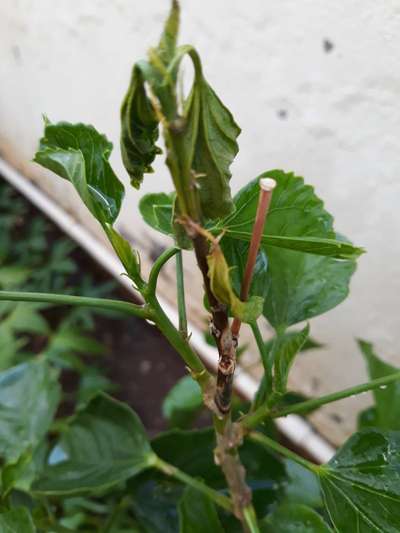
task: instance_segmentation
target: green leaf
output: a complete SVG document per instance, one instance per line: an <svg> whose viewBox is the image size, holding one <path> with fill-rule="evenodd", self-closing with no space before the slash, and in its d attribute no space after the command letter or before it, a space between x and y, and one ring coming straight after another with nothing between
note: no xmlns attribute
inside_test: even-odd
<svg viewBox="0 0 400 533"><path fill-rule="evenodd" d="M268 268L264 280L266 291L264 314L274 328L283 331L289 326L323 313L339 304L348 295L348 285L355 268L355 262L350 260L341 260L279 247L275 245L262 245L268 257ZM312 187L305 185L302 178L279 171L270 171L260 177L270 176L278 182L273 194L265 228L264 234L285 237L335 239L332 216L324 209L322 201L316 196ZM246 230L250 235L254 221L259 193L258 178L240 190L234 199L236 212L220 223L219 230L236 231Z"/></svg>
<svg viewBox="0 0 400 533"><path fill-rule="evenodd" d="M191 162L191 166L197 178L202 212L206 218L217 219L229 214L233 209L233 203L229 183L231 177L230 166L238 152L238 145L236 140L241 131L230 112L224 105L204 78L199 65L195 63L196 72L194 85L185 107L185 115L187 119L187 128L189 139L187 149L192 152L188 157Z"/></svg>
<svg viewBox="0 0 400 533"><path fill-rule="evenodd" d="M180 533L225 533L219 520L215 506L209 497L190 487L186 487L179 505L180 529Z"/></svg>
<svg viewBox="0 0 400 533"><path fill-rule="evenodd" d="M44 360L22 364L0 373L0 455L6 463L15 463L24 452L37 446L47 432L52 422L60 397L60 390L57 380L57 374Z"/></svg>
<svg viewBox="0 0 400 533"><path fill-rule="evenodd" d="M357 266L354 261L337 260L332 258L269 247L267 251L269 263L269 269L267 277L268 290L265 302L263 314L275 329L283 330L289 326L322 314L338 305L348 296L350 280Z"/></svg>
<svg viewBox="0 0 400 533"><path fill-rule="evenodd" d="M381 429L400 430L400 419L399 415L400 409L400 382L395 382L386 386L372 390L375 401L375 419L373 425ZM377 379L399 371L399 369L381 360L374 352L373 345L360 339L358 343L367 364L370 379ZM368 421L370 425L373 423L370 416Z"/></svg>
<svg viewBox="0 0 400 533"><path fill-rule="evenodd" d="M72 352L84 354L90 354L94 355L99 354L105 354L106 349L103 345L92 337L86 335L82 335L80 328L70 327L65 327L59 329L51 338L49 345L46 349L46 353L51 354L56 354L66 352L70 353Z"/></svg>
<svg viewBox="0 0 400 533"><path fill-rule="evenodd" d="M341 533L370 533L374 532L397 533L400 529L400 492L399 475L400 453L400 432L396 431L384 433L376 429L369 429L355 434L342 446L331 461L319 469L319 476L326 506L332 521L337 531Z"/></svg>
<svg viewBox="0 0 400 533"><path fill-rule="evenodd" d="M284 484L285 501L290 503L307 505L307 506L315 508L322 508L323 506L321 490L316 475L294 461L286 459L285 463L287 474L287 479Z"/></svg>
<svg viewBox="0 0 400 533"><path fill-rule="evenodd" d="M321 516L312 509L302 504L282 504L270 515L261 522L260 527L261 533L330 533L332 531L324 521Z"/></svg>
<svg viewBox="0 0 400 533"><path fill-rule="evenodd" d="M229 306L232 314L244 322L254 322L262 312L263 298L258 296L251 296L249 300L245 302L241 301L236 295L232 287L230 279L230 274L228 265L220 247L218 244L213 244L210 253L207 257L209 271L208 272L212 292L219 301Z"/></svg>
<svg viewBox="0 0 400 533"><path fill-rule="evenodd" d="M105 136L97 132L93 126L81 124L72 124L65 122L60 122L52 125L46 118L44 137L41 139L39 149L35 156L34 161L72 183L86 206L96 218L103 224L107 223L113 224L119 213L124 193L124 187L113 171L108 160L112 150L112 145Z"/></svg>
<svg viewBox="0 0 400 533"><path fill-rule="evenodd" d="M168 420L171 427L176 427L184 429L190 426L201 409L203 405L201 390L197 382L190 376L183 376L173 387L168 393L165 398L162 405L162 410L164 415Z"/></svg>
<svg viewBox="0 0 400 533"><path fill-rule="evenodd" d="M309 324L303 330L287 332L283 334L279 334L266 343L268 358L266 362L271 368L273 364L275 370L274 377L274 390L280 395L275 398L281 404L286 403L288 399L285 395L287 391L287 384L289 372L296 356L303 348L307 341L309 333ZM264 374L261 380L259 387L256 394L255 407L258 407L266 402L267 398L271 391L267 387L266 379Z"/></svg>
<svg viewBox="0 0 400 533"><path fill-rule="evenodd" d="M184 489L183 485L170 478L160 474L153 470L148 470L128 481L128 488L129 492L132 496L132 504L135 517L145 533L176 533L179 529L179 521L177 508Z"/></svg>
<svg viewBox="0 0 400 533"><path fill-rule="evenodd" d="M353 246L351 243L335 238L329 239L314 237L294 237L270 235L263 235L261 242L265 246L272 246L307 253L329 257L333 257L337 259L349 259L354 260L361 256L366 251L362 248ZM246 241L250 241L252 233L239 231L232 231L228 230L226 234L233 238Z"/></svg>
<svg viewBox="0 0 400 533"><path fill-rule="evenodd" d="M6 465L2 470L1 474L2 492L8 494L11 489L22 491L28 493L34 480L42 469L46 459L48 451L48 445L47 440L42 440L33 453L29 451L23 453L16 463Z"/></svg>
<svg viewBox="0 0 400 533"><path fill-rule="evenodd" d="M156 437L152 442L152 447L156 454L166 461L176 466L190 475L201 478L209 485L217 490L226 490L226 481L220 469L214 462L215 434L212 428L201 430L184 431L180 430L172 430ZM258 515L263 516L271 510L271 506L277 501L280 486L285 476L285 470L282 462L257 444L247 440L240 448L240 456L246 470L246 479L253 492L253 501Z"/></svg>
<svg viewBox="0 0 400 533"><path fill-rule="evenodd" d="M299 351L302 352L324 347L324 345L312 337L308 336L304 343L301 347ZM286 338L289 341L294 338L297 337L300 331L294 331L286 331L282 336ZM265 342L266 351L270 352L277 338L275 335L274 337Z"/></svg>
<svg viewBox="0 0 400 533"><path fill-rule="evenodd" d="M287 249L343 259L356 259L364 250L357 248L342 239L338 239L333 229L333 218L324 208L323 202L315 195L313 187L304 184L303 178L278 170L273 170L264 173L241 189L235 196L234 201L236 209L234 213L219 224L219 230L224 229L230 237L250 241L257 208L259 195L259 179L267 177L273 178L278 183L273 193L262 240L263 245Z"/></svg>
<svg viewBox="0 0 400 533"><path fill-rule="evenodd" d="M282 394L286 392L287 383L289 372L295 357L306 341L308 337L310 329L308 323L304 329L290 336L278 336L273 344L271 358L274 362L275 373L274 374L275 380L274 380L276 391Z"/></svg>
<svg viewBox="0 0 400 533"><path fill-rule="evenodd" d="M161 152L156 143L158 136L158 119L152 103L147 95L145 85L145 79L143 71L143 62L134 65L128 90L122 105L121 112L121 154L124 165L131 179L131 183L135 188L139 188L143 180L144 173L153 173L152 164L157 154Z"/></svg>
<svg viewBox="0 0 400 533"><path fill-rule="evenodd" d="M142 424L136 414L126 405L111 398L104 394L99 394L84 408L79 411L52 451L40 478L32 488L38 493L50 495L69 495L97 491L103 491L135 475L152 465L154 458Z"/></svg>
<svg viewBox="0 0 400 533"><path fill-rule="evenodd" d="M121 236L110 224L106 224L104 228L111 243L114 249L126 271L129 277L133 280L137 279L140 275L140 260L138 252L132 249L132 248L128 241Z"/></svg>
<svg viewBox="0 0 400 533"><path fill-rule="evenodd" d="M7 318L6 321L9 327L16 332L27 332L39 335L48 335L50 332L50 328L45 318L41 315L39 311L43 306L40 304L31 304L23 302L16 304L14 308Z"/></svg>
<svg viewBox="0 0 400 533"><path fill-rule="evenodd" d="M169 236L174 236L173 223L173 203L174 201L173 194L157 193L150 193L152 194L147 194L142 197L139 203L139 209L142 216L145 221L149 226L158 231Z"/></svg>
<svg viewBox="0 0 400 533"><path fill-rule="evenodd" d="M33 270L24 266L14 265L10 265L8 266L2 266L0 269L0 286L4 289L11 289L17 287L25 282L30 276Z"/></svg>
<svg viewBox="0 0 400 533"><path fill-rule="evenodd" d="M174 58L176 51L177 40L180 20L180 12L179 5L177 0L173 0L172 3L169 15L165 23L164 28L157 50L159 57L165 66L168 66Z"/></svg>
<svg viewBox="0 0 400 533"><path fill-rule="evenodd" d="M185 230L182 224L176 221L179 217L179 208L175 192L170 194L162 193L151 193L143 196L139 203L139 209L143 218L148 225L157 231L174 238L176 245L183 249L192 249L192 243Z"/></svg>
<svg viewBox="0 0 400 533"><path fill-rule="evenodd" d="M220 242L220 245L230 269L229 272L234 290L240 295L241 288L247 261L249 247L249 243L224 236ZM268 260L264 250L260 249L257 255L256 262L254 268L249 292L250 296L257 296L265 298L267 291L267 287L265 283L268 265Z"/></svg>
<svg viewBox="0 0 400 533"><path fill-rule="evenodd" d="M0 514L0 533L35 533L36 529L32 520L31 516L26 508L21 507L12 509L4 513Z"/></svg>
<svg viewBox="0 0 400 533"><path fill-rule="evenodd" d="M375 406L372 406L362 411L358 414L357 421L357 427L359 431L366 428L376 427L374 428L379 427L379 422L377 410Z"/></svg>

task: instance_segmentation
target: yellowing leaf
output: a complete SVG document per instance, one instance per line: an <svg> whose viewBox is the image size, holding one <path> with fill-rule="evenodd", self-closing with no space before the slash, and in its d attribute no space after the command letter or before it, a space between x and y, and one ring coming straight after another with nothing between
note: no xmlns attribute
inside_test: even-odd
<svg viewBox="0 0 400 533"><path fill-rule="evenodd" d="M258 296L253 296L246 302L241 301L236 295L232 287L229 272L229 268L221 249L218 243L214 243L210 254L207 258L209 271L208 274L210 279L212 292L219 301L229 306L233 315L244 322L254 322L262 312L263 306L263 298Z"/></svg>

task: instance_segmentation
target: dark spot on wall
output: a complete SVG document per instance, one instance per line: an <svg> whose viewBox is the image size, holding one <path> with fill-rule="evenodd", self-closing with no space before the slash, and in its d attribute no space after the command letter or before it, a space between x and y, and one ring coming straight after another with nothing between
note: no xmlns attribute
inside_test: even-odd
<svg viewBox="0 0 400 533"><path fill-rule="evenodd" d="M329 53L334 49L334 45L332 41L328 39L324 39L323 42L323 51L324 49L325 53Z"/></svg>
<svg viewBox="0 0 400 533"><path fill-rule="evenodd" d="M314 392L317 391L320 387L320 382L319 378L316 377L312 377L311 382L311 387Z"/></svg>
<svg viewBox="0 0 400 533"><path fill-rule="evenodd" d="M288 116L288 114L287 110L283 109L279 109L277 112L277 114L278 118L282 120L286 120Z"/></svg>
<svg viewBox="0 0 400 533"><path fill-rule="evenodd" d="M343 418L339 415L335 413L332 413L329 415L332 420L337 423L340 424L343 422Z"/></svg>
<svg viewBox="0 0 400 533"><path fill-rule="evenodd" d="M11 52L13 56L16 63L21 64L22 62L21 51L19 46L17 45L13 45L11 48Z"/></svg>

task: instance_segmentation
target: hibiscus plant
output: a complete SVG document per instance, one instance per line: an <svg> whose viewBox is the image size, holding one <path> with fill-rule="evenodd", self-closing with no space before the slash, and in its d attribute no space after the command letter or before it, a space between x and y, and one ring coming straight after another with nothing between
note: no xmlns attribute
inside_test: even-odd
<svg viewBox="0 0 400 533"><path fill-rule="evenodd" d="M265 171L232 196L230 166L238 151L239 126L207 81L198 52L191 45L178 45L179 5L174 1L158 45L150 49L147 59L135 63L121 111L121 155L132 186L138 189L159 153L158 138L162 134L167 167L172 178L173 192L144 195L138 207L147 225L171 238L171 246L156 259L148 276L143 275L138 251L114 228L124 197L124 187L108 162L113 145L91 125L45 121L44 132L34 161L72 184L87 208L99 223L144 303L69 295L1 291L0 299L108 309L152 322L175 349L188 369L188 376L174 387L164 406L174 428L150 440L137 414L128 406L103 393L96 394L67 419L55 418L60 397L59 370L45 355L0 373L1 531L42 532L228 532L400 532L400 437L395 416L385 425L400 372L380 367L370 345L360 343L373 369L371 382L319 398L303 399L288 390L288 376L296 355L312 343L308 320L335 307L346 298L357 261L363 250L335 232L332 218L313 188L293 173L280 170ZM292 414L305 415L319 406L374 389L378 405L363 418L362 428L350 437L327 464L318 465L279 443L273 420ZM183 280L182 249L193 252L202 277L204 300L218 357L218 371L209 370L192 347L184 300L192 297ZM252 404L232 402L241 328L249 328L258 346L264 374ZM170 321L156 294L160 271L169 260L176 260L178 328ZM188 421L201 406L212 414L213 428L187 429ZM180 81L180 68L184 57L192 61L194 76L188 96L184 96ZM266 320L274 330L273 339L264 340L259 325Z"/></svg>

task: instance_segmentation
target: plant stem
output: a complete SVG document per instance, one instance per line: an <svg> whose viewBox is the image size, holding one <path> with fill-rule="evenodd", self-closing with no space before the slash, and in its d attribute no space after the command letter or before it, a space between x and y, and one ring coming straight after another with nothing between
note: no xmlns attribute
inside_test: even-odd
<svg viewBox="0 0 400 533"><path fill-rule="evenodd" d="M213 410L212 394L213 384L214 380L199 357L186 339L184 339L165 313L158 301L155 295L150 295L147 300L152 312L151 320L153 320L158 328L183 359L190 370L193 378L199 383L203 393L203 398L207 406Z"/></svg>
<svg viewBox="0 0 400 533"><path fill-rule="evenodd" d="M236 360L236 345L230 327L227 307L217 300L212 291L209 278L207 257L209 253L209 244L203 233L197 229L202 219L198 190L196 186L196 180L192 170L192 162L188 152L188 136L192 133L186 130L187 123L184 118L178 116L178 105L174 106L174 120L165 124L164 133L167 149L167 162L176 190L180 215L185 222L188 235L192 240L197 262L203 278L204 290L210 306L212 315L212 332L218 348L219 357L217 379L217 384L212 400L223 427L221 433L217 433L217 449L216 453L220 458L220 465L227 479L227 483L233 500L232 511L243 521L243 508L250 504L251 498L251 492L245 484L245 471L239 460L236 447L233 451L229 446L231 442L228 438L232 431L232 426L230 414L233 378ZM228 467L225 458L235 457ZM203 390L203 397L207 400L207 394ZM238 478L242 483L235 483ZM195 64L197 74L198 64ZM246 489L241 492L241 486Z"/></svg>
<svg viewBox="0 0 400 533"><path fill-rule="evenodd" d="M299 413L308 411L319 407L323 405L360 394L369 391L386 386L391 383L400 380L400 371L368 382L317 398L304 401L299 403L277 411L277 413L273 415L276 418L281 416L285 416L291 413Z"/></svg>
<svg viewBox="0 0 400 533"><path fill-rule="evenodd" d="M232 512L233 508L233 505L230 499L226 496L213 489L201 481L198 480L187 474L173 465L170 464L157 457L153 466L165 474L174 478L196 489L206 495L217 504L226 510Z"/></svg>
<svg viewBox="0 0 400 533"><path fill-rule="evenodd" d="M350 397L388 385L396 381L400 380L400 371L383 377L333 393L321 397L308 400L280 409L271 409L266 406L262 406L252 413L247 415L242 418L241 423L242 427L247 430L255 427L267 417L276 418L282 417L291 414L303 413L317 408L323 405Z"/></svg>
<svg viewBox="0 0 400 533"><path fill-rule="evenodd" d="M214 415L214 427L216 435L217 446L214 452L216 462L220 467L224 474L232 497L234 507L233 511L235 515L242 523L244 529L247 533L247 528L244 515L244 509L252 507L251 500L251 489L247 486L245 476L246 472L241 462L238 450L238 445L231 444L238 441L235 431L238 427L232 423L231 413L227 413L222 419Z"/></svg>
<svg viewBox="0 0 400 533"><path fill-rule="evenodd" d="M257 518L255 513L254 508L251 504L250 506L245 507L243 511L245 521L248 527L249 531L249 533L260 533L259 526L258 528Z"/></svg>
<svg viewBox="0 0 400 533"><path fill-rule="evenodd" d="M249 439L271 449L287 458L292 460L299 464L305 468L315 473L319 471L319 466L314 464L298 455L269 437L261 433L253 431L248 434Z"/></svg>
<svg viewBox="0 0 400 533"><path fill-rule="evenodd" d="M183 263L182 252L180 249L176 256L176 269L177 291L177 299L179 319L179 330L184 339L188 339L188 328L186 310L184 278Z"/></svg>
<svg viewBox="0 0 400 533"><path fill-rule="evenodd" d="M266 389L270 390L272 386L272 377L271 364L269 360L269 354L266 348L266 345L264 341L260 330L257 322L250 323L250 325L260 354L264 370L264 378L266 382Z"/></svg>
<svg viewBox="0 0 400 533"><path fill-rule="evenodd" d="M147 286L142 292L144 298L147 300L147 296L155 295L156 293L157 283L160 272L165 263L176 254L181 250L177 247L171 247L164 251L157 259L154 263L151 270Z"/></svg>
<svg viewBox="0 0 400 533"><path fill-rule="evenodd" d="M248 297L254 269L266 219L267 214L271 200L272 192L276 185L275 179L267 178L263 178L259 180L260 191L256 215L253 227L246 265L241 287L241 292L240 297L242 301L246 301ZM237 339L240 331L241 323L240 319L234 318L232 325L232 334Z"/></svg>
<svg viewBox="0 0 400 533"><path fill-rule="evenodd" d="M0 300L7 301L39 302L48 303L61 306L68 305L88 307L119 311L126 314L130 314L141 318L148 319L152 315L147 305L142 306L119 300L115 300L103 298L97 298L59 294L9 291L0 291Z"/></svg>

